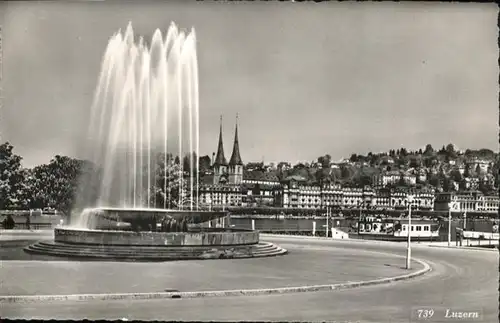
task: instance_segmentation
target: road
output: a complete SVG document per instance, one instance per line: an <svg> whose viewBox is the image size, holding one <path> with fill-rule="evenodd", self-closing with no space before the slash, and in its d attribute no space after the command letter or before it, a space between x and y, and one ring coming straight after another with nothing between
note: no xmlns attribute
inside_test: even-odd
<svg viewBox="0 0 500 323"><path fill-rule="evenodd" d="M432 272L418 278L403 282L338 291L224 298L180 299L165 300L66 302L26 304L3 304L0 310L4 317L96 319L101 318L110 319L175 320L251 321L260 320L299 321L348 321L371 322L410 322L410 316L420 307L434 308L436 314L429 322L454 322L443 318L444 309L468 311L478 311L482 322L498 322L498 253L490 250L472 250L440 248L414 245L413 256L424 260L432 266ZM275 242L291 251L298 250L314 253L334 247L339 248L388 252L401 255L405 254L405 244L360 242L304 239L289 237L267 237L267 241Z"/></svg>
<svg viewBox="0 0 500 323"><path fill-rule="evenodd" d="M305 249L296 248L288 255L268 258L240 259L222 261L218 260L196 260L190 261L156 262L61 261L62 258L51 258L58 261L3 261L0 273L3 277L9 277L0 286L0 295L49 295L162 292L167 289L185 292L200 291L213 291L241 289L255 289L289 287L342 283L346 281L363 281L403 275L408 273L402 266L405 260L390 254L383 254L338 248L328 248ZM10 248L1 248L0 259L12 258L12 255L4 253ZM423 268L421 264L414 262L414 269L419 270Z"/></svg>

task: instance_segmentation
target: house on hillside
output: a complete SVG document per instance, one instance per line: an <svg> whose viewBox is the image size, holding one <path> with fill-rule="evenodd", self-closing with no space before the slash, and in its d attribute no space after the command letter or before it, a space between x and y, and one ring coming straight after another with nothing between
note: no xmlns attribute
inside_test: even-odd
<svg viewBox="0 0 500 323"><path fill-rule="evenodd" d="M287 162L279 162L277 166L277 170L281 172L286 171L292 169L291 163Z"/></svg>
<svg viewBox="0 0 500 323"><path fill-rule="evenodd" d="M397 184L402 180L408 185L416 185L416 180L417 176L410 173L412 172L398 171L386 171L372 177L372 181L375 188L385 187L389 185Z"/></svg>

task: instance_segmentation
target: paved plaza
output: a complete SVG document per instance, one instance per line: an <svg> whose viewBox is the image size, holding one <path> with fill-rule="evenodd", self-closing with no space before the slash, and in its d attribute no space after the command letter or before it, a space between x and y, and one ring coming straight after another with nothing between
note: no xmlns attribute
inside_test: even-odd
<svg viewBox="0 0 500 323"><path fill-rule="evenodd" d="M497 298L498 255L495 251L437 248L432 248L425 245L415 245L413 255L431 265L432 271L422 276L405 281L374 286L327 292L314 292L261 296L217 297L186 299L39 302L27 304L20 303L2 304L2 317L115 319L120 318L154 320L287 320L328 321L358 320L362 322L385 322L389 316L395 322L408 322L412 309L423 306L481 309L485 323L496 321L498 316ZM279 244L291 252L288 256L260 259L158 263L62 262L5 261L2 276L28 279L23 284L7 282L1 289L1 295L25 295L44 294L161 291L165 289L177 289L181 291L233 289L238 288L265 288L322 284L371 279L403 274L405 245L396 243L378 243L287 237L263 236L265 240ZM415 262L413 270L418 270L420 265Z"/></svg>
<svg viewBox="0 0 500 323"><path fill-rule="evenodd" d="M375 253L371 251L355 250L342 248L317 246L306 246L291 244L291 253L285 256L254 259L185 261L148 263L88 261L82 262L53 258L49 261L34 260L16 261L5 261L2 267L2 276L9 277L0 287L0 295L52 295L102 293L129 293L162 292L166 290L177 290L182 292L245 289L259 289L343 283L349 281L363 281L402 275L409 273L404 268L404 259L396 255ZM423 268L421 264L414 262L413 272Z"/></svg>

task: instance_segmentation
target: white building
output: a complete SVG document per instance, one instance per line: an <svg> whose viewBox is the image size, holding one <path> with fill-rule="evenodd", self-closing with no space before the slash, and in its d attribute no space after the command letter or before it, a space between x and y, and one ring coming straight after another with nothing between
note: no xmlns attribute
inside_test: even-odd
<svg viewBox="0 0 500 323"><path fill-rule="evenodd" d="M449 211L449 203L452 202L456 203L457 207L454 211L459 212L482 212L493 213L497 212L500 205L500 200L498 196L485 196L479 191L468 191L466 192L457 192L439 193L436 195L435 210L440 211Z"/></svg>
<svg viewBox="0 0 500 323"><path fill-rule="evenodd" d="M403 180L406 184L411 185L416 185L417 176L413 174L407 172L393 171L387 171L380 174L376 175L372 177L373 185L378 188L381 187L385 187L392 184L396 184Z"/></svg>

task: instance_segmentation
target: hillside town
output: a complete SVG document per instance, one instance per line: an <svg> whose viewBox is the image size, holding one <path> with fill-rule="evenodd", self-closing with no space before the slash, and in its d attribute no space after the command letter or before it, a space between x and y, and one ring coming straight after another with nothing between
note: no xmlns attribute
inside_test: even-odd
<svg viewBox="0 0 500 323"><path fill-rule="evenodd" d="M436 151L429 143L422 149L410 151L402 147L398 149L377 153L369 152L365 155L352 154L349 158L334 162L329 154L308 162L299 162L293 165L289 162L272 163L256 162L243 163L241 156L237 125L236 124L232 153L229 162L225 159L221 124L217 149L210 160L209 156L201 157L205 162L201 170L203 181L200 193L202 203L211 207L273 207L285 212L292 210L323 210L327 208L395 210L408 208L408 196L412 195L412 205L416 210L431 211L448 211L450 201L458 202L456 212L496 213L499 207L498 188L498 154L488 149L462 151L449 144Z"/></svg>
<svg viewBox="0 0 500 323"><path fill-rule="evenodd" d="M224 150L222 122L221 123L216 153L199 157L199 195L191 197L203 208L214 209L226 208L237 214L252 213L302 215L318 214L327 210L360 210L391 211L406 210L411 196L413 210L418 211L448 212L451 201L456 202L453 211L495 215L499 208L498 179L499 155L488 149L459 151L452 143L435 150L430 143L422 148L412 151L402 147L384 152L360 154L353 154L348 158L336 161L326 154L308 162L298 162L294 164L284 161L277 163L243 162L238 134L238 125L235 126L231 155L228 162ZM64 156L55 156L49 164L28 169L22 167L22 157L15 154L13 145L6 143L0 146L0 210L55 209L67 214L73 208L81 175L93 168L88 162ZM182 172L186 178L190 175L190 156L184 156L182 163L179 157L166 156L177 174L170 170L168 180L169 207L183 207L174 203L180 194L181 199L190 198L186 180L178 194L172 193Z"/></svg>

